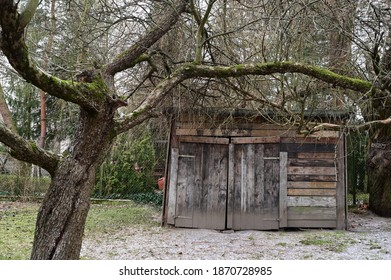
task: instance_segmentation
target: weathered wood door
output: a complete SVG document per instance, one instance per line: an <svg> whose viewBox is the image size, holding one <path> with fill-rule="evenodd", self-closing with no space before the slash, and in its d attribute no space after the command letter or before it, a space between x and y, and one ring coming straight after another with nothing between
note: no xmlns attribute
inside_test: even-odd
<svg viewBox="0 0 391 280"><path fill-rule="evenodd" d="M286 166L286 162L281 166L281 156L278 143L235 143L235 139L220 139L217 143L202 143L180 142L179 149L172 149L170 177L168 217L168 223L180 227L219 229L232 229L236 230L247 229L277 229L284 226L286 221L286 168L279 167Z"/></svg>
<svg viewBox="0 0 391 280"><path fill-rule="evenodd" d="M252 229L258 229L263 230L279 228L280 184L280 157L279 144L246 143L248 144L235 144L231 149L230 159L233 165L231 179L229 197L227 227L237 230Z"/></svg>
<svg viewBox="0 0 391 280"><path fill-rule="evenodd" d="M215 229L225 229L226 213L227 187L228 149L228 145L218 144L185 143L180 144L178 159L178 166L176 198L176 204L175 225L179 227L185 227Z"/></svg>

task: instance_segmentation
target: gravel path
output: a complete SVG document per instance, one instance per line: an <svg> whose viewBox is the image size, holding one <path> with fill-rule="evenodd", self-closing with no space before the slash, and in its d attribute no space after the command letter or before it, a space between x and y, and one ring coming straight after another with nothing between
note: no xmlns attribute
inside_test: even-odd
<svg viewBox="0 0 391 280"><path fill-rule="evenodd" d="M252 259L299 260L306 259L312 260L317 259L336 259L351 260L368 259L372 260L385 259L391 259L391 218L381 218L368 211L360 214L349 214L349 231L323 230L271 231L234 231L221 232L210 230L171 228L151 227L127 228L117 232L99 236L99 238L84 239L82 253L82 258L107 260L112 259L164 259L169 260L178 259L195 260L200 259L227 260Z"/></svg>

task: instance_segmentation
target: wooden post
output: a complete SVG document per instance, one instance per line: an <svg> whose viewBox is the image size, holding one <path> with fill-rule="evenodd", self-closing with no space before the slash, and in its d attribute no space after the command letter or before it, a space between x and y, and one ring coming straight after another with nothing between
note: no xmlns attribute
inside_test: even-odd
<svg viewBox="0 0 391 280"><path fill-rule="evenodd" d="M337 221L336 228L339 230L344 230L347 228L346 213L347 209L346 208L346 177L345 152L344 154L345 148L345 134L341 133L340 139L337 145L337 185L336 196L337 206L336 210L337 214Z"/></svg>
<svg viewBox="0 0 391 280"><path fill-rule="evenodd" d="M280 228L287 227L287 152L280 152L280 178L279 199L279 226Z"/></svg>
<svg viewBox="0 0 391 280"><path fill-rule="evenodd" d="M170 179L168 191L168 206L167 223L173 225L175 224L176 201L176 191L177 187L178 171L178 165L179 149L177 148L172 148L171 157L171 166L169 179L170 177Z"/></svg>

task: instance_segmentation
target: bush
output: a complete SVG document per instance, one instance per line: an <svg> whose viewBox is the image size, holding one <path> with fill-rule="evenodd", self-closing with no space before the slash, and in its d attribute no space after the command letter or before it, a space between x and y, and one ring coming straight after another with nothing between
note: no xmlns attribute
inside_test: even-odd
<svg viewBox="0 0 391 280"><path fill-rule="evenodd" d="M0 174L0 182L1 180L0 189L0 195L15 196L40 196L46 192L49 187L51 180L49 177L34 178L28 177L23 177L15 175L4 174Z"/></svg>
<svg viewBox="0 0 391 280"><path fill-rule="evenodd" d="M116 142L109 157L105 161L100 168L98 172L96 184L93 194L94 197L107 198L127 198L134 194L147 193L153 193L155 181L154 183L153 171L155 164L155 155L153 143L149 133L145 132L138 137L130 138L122 135Z"/></svg>

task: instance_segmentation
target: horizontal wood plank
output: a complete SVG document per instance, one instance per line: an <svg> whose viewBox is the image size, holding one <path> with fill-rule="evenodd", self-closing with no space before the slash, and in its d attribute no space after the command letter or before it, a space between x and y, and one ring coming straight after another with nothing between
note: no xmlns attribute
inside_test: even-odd
<svg viewBox="0 0 391 280"><path fill-rule="evenodd" d="M292 130L258 130L236 129L203 129L201 128L197 129L177 128L174 133L178 136L186 135L193 136L205 136L228 137L243 137L247 136L260 137L269 137L273 136L284 137L300 137L304 138L305 136L296 132ZM315 136L320 137L330 137L329 133L335 133L333 132L317 132ZM334 137L335 135L330 136Z"/></svg>
<svg viewBox="0 0 391 280"><path fill-rule="evenodd" d="M331 144L335 145L338 142L339 138L333 137L302 137L298 138L288 137L281 137L281 143L316 143Z"/></svg>
<svg viewBox="0 0 391 280"><path fill-rule="evenodd" d="M304 159L292 158L288 160L288 166L294 166L313 167L335 167L336 163L334 159L313 159L315 158L308 159Z"/></svg>
<svg viewBox="0 0 391 280"><path fill-rule="evenodd" d="M192 136L181 136L178 138L180 142L198 143L217 144L223 144L228 145L229 143L229 139L227 138L210 137Z"/></svg>
<svg viewBox="0 0 391 280"><path fill-rule="evenodd" d="M305 144L299 143L281 143L281 151L286 152L295 152L295 153L299 152L312 153L335 152L335 145L333 144L327 144L319 143L321 144L307 143L303 143Z"/></svg>
<svg viewBox="0 0 391 280"><path fill-rule="evenodd" d="M289 181L288 184L288 188L294 188L307 189L305 188L314 189L322 188L331 189L336 189L337 183L335 182L313 182Z"/></svg>
<svg viewBox="0 0 391 280"><path fill-rule="evenodd" d="M335 159L336 157L335 151L329 153L319 152L311 152L307 153L297 152L292 152L288 153L288 158L307 159L319 159L317 160L324 159Z"/></svg>
<svg viewBox="0 0 391 280"><path fill-rule="evenodd" d="M252 144L275 143L279 143L280 138L275 136L273 137L236 137L231 139L231 143L236 144Z"/></svg>
<svg viewBox="0 0 391 280"><path fill-rule="evenodd" d="M287 199L287 205L288 207L295 206L310 206L329 207L336 207L336 199L335 197L331 197L311 196L288 196Z"/></svg>
<svg viewBox="0 0 391 280"><path fill-rule="evenodd" d="M336 221L334 220L288 220L288 227L299 228L336 228Z"/></svg>
<svg viewBox="0 0 391 280"><path fill-rule="evenodd" d="M336 189L288 189L287 193L289 197L290 196L335 196L336 194Z"/></svg>
<svg viewBox="0 0 391 280"><path fill-rule="evenodd" d="M299 181L318 182L316 181L323 182L336 182L336 176L334 175L304 175L288 174L288 181Z"/></svg>
<svg viewBox="0 0 391 280"><path fill-rule="evenodd" d="M336 171L335 167L319 167L315 166L313 167L293 166L289 166L288 169L288 174L294 174L313 175L335 175L336 173Z"/></svg>
<svg viewBox="0 0 391 280"><path fill-rule="evenodd" d="M335 220L336 218L336 207L324 207L304 206L301 206L297 207L288 207L288 220Z"/></svg>

